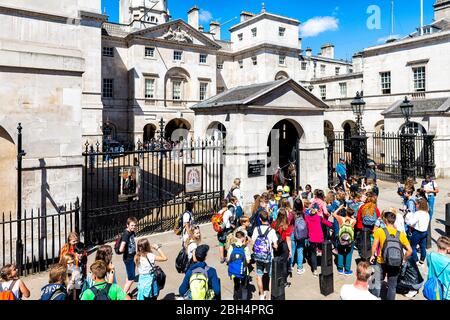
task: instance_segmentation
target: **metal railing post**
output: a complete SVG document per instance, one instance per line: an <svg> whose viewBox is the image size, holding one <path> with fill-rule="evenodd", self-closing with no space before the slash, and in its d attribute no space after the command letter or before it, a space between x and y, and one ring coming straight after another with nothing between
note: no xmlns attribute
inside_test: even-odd
<svg viewBox="0 0 450 320"><path fill-rule="evenodd" d="M22 159L26 154L22 148L22 127L20 122L17 127L18 131L18 147L17 152L18 150L17 159L17 228L16 251L16 264L19 270L19 274L22 275L23 273L23 260L22 262L23 254L22 231L21 219L22 215Z"/></svg>

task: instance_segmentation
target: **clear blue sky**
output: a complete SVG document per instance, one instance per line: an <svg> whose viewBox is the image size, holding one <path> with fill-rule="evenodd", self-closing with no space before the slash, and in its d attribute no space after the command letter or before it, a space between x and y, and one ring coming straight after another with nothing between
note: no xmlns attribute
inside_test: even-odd
<svg viewBox="0 0 450 320"><path fill-rule="evenodd" d="M315 1L299 0L265 0L266 11L298 19L304 28L302 48L311 47L315 55L319 51L321 45L327 42L335 44L335 52L336 58L351 59L352 54L366 47L382 43L382 39L389 36L391 28L390 0L319 0ZM187 20L187 10L196 5L200 8L205 30L209 30L209 18L223 23L235 17L239 17L240 11L261 12L262 0L169 0L169 9L173 19L179 18ZM420 0L395 0L395 25L394 34L404 36L415 30L420 24ZM368 28L366 23L370 15L367 11L370 5L377 5L381 10L381 28L372 30ZM119 0L102 0L102 7L109 16L109 21L118 22L118 8ZM433 20L433 5L436 0L424 0L424 17L425 25ZM222 27L222 35L223 39L229 39L229 27L238 22L238 18Z"/></svg>

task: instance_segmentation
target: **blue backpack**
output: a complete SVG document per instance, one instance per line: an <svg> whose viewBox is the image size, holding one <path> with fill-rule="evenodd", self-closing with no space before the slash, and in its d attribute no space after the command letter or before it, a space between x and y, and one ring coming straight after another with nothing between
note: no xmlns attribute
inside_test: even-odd
<svg viewBox="0 0 450 320"><path fill-rule="evenodd" d="M234 244L232 246L232 250L228 266L228 273L230 277L235 277L241 279L245 277L245 267L246 262L245 253L244 247L239 247Z"/></svg>
<svg viewBox="0 0 450 320"><path fill-rule="evenodd" d="M376 210L374 210L374 212L372 216L368 215L363 216L362 221L362 222L365 227L372 228L375 226L376 222L378 219L376 212Z"/></svg>
<svg viewBox="0 0 450 320"><path fill-rule="evenodd" d="M258 262L264 263L268 263L270 262L272 258L271 253L271 244L267 236L271 229L272 228L268 227L267 228L264 234L262 234L261 229L259 226L257 228L258 236L254 243L253 251L254 255L254 260Z"/></svg>
<svg viewBox="0 0 450 320"><path fill-rule="evenodd" d="M437 277L432 277L427 280L424 285L423 289L423 293L424 297L428 300L445 300L446 297L448 293L448 289L447 288L447 292L444 293L444 287L439 278L442 274L447 268L450 264L449 262L446 267L441 271ZM431 261L431 255L430 253L429 258Z"/></svg>
<svg viewBox="0 0 450 320"><path fill-rule="evenodd" d="M295 225L294 234L295 240L303 240L308 238L308 231L306 221L302 218L300 217L295 220Z"/></svg>

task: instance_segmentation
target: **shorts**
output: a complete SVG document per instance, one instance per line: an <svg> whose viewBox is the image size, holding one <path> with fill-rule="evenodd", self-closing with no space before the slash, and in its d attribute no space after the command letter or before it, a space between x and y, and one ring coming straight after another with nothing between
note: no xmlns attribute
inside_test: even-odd
<svg viewBox="0 0 450 320"><path fill-rule="evenodd" d="M136 277L135 268L136 268L135 263L133 259L129 260L124 260L124 263L126 268L127 280L130 281L134 281Z"/></svg>
<svg viewBox="0 0 450 320"><path fill-rule="evenodd" d="M217 234L217 238L219 243L219 247L224 247L227 239L228 234L233 231L230 229L226 230L224 230L224 231Z"/></svg>
<svg viewBox="0 0 450 320"><path fill-rule="evenodd" d="M268 273L269 277L271 277L272 271L272 261L265 263L257 261L256 262L256 274L258 277L262 277L264 274L264 273Z"/></svg>

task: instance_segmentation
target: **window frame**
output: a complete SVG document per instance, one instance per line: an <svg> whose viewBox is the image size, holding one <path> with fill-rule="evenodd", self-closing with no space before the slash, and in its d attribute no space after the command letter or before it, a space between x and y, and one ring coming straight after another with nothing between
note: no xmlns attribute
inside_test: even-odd
<svg viewBox="0 0 450 320"><path fill-rule="evenodd" d="M380 72L380 81L381 93L384 95L391 94L392 88L392 83L391 72L389 71L383 71L385 72ZM385 80L389 79L388 80L388 81Z"/></svg>
<svg viewBox="0 0 450 320"><path fill-rule="evenodd" d="M238 40L241 41L243 41L243 33L240 33L236 36L238 36Z"/></svg>
<svg viewBox="0 0 450 320"><path fill-rule="evenodd" d="M202 81L200 81L199 86L199 100L202 101L206 100L207 98L208 89L209 85L208 82ZM201 89L204 88L204 92L201 91L203 90ZM203 97L202 99L202 92L203 93Z"/></svg>
<svg viewBox="0 0 450 320"><path fill-rule="evenodd" d="M150 59L155 58L155 54L156 48L154 47L145 47L144 50L144 57L148 59ZM147 51L149 50L152 51L152 55L147 55Z"/></svg>
<svg viewBox="0 0 450 320"><path fill-rule="evenodd" d="M103 78L102 85L102 97L105 98L114 98L114 79L112 78ZM105 83L110 80L110 84ZM107 95L106 93L111 93Z"/></svg>
<svg viewBox="0 0 450 320"><path fill-rule="evenodd" d="M147 99L155 99L156 91L156 80L157 79L148 77L144 79L144 98ZM152 87L153 92L151 97L149 96L147 96L148 89L147 85L148 81L153 81L153 89Z"/></svg>
<svg viewBox="0 0 450 320"><path fill-rule="evenodd" d="M339 82L339 89L340 97L343 98L347 98L348 96L348 89L347 82ZM345 92L343 94L343 88L345 88Z"/></svg>
<svg viewBox="0 0 450 320"><path fill-rule="evenodd" d="M183 81L180 79L172 79L172 100L175 101L182 101L182 87ZM179 84L179 96L178 99L175 95L175 85L178 84Z"/></svg>
<svg viewBox="0 0 450 320"><path fill-rule="evenodd" d="M251 29L252 35L253 38L257 37L257 28L256 27Z"/></svg>
<svg viewBox="0 0 450 320"><path fill-rule="evenodd" d="M252 56L251 59L252 59L252 63L254 66L258 65L258 61L257 56Z"/></svg>
<svg viewBox="0 0 450 320"><path fill-rule="evenodd" d="M243 64L243 60L241 59L242 60L238 60L239 69L243 69L244 68Z"/></svg>
<svg viewBox="0 0 450 320"><path fill-rule="evenodd" d="M208 64L207 63L208 54L202 53L200 53L199 56L199 64L206 65L204 64ZM204 62L202 62L202 57L204 57Z"/></svg>
<svg viewBox="0 0 450 320"><path fill-rule="evenodd" d="M425 92L426 90L426 66L424 65L420 65L412 67L413 77L413 86L414 92ZM424 69L422 70L424 71L419 74L423 77L422 78L416 77L416 71L420 70L418 69ZM423 82L423 86L419 88L419 87L416 85L420 83L421 85Z"/></svg>
<svg viewBox="0 0 450 320"><path fill-rule="evenodd" d="M286 66L286 55L282 54L279 55L279 60L278 62L279 66Z"/></svg>
<svg viewBox="0 0 450 320"><path fill-rule="evenodd" d="M320 64L320 74L321 76L325 76L326 74L326 65L324 64Z"/></svg>
<svg viewBox="0 0 450 320"><path fill-rule="evenodd" d="M320 96L322 100L326 100L326 93L327 95L326 85L319 85L319 90Z"/></svg>
<svg viewBox="0 0 450 320"><path fill-rule="evenodd" d="M114 47L110 47L104 46L102 49L102 55L105 57L114 57Z"/></svg>
<svg viewBox="0 0 450 320"><path fill-rule="evenodd" d="M178 50L174 50L173 55L173 61L178 61L182 62L183 60L183 51ZM179 52L180 59L176 59L176 57Z"/></svg>
<svg viewBox="0 0 450 320"><path fill-rule="evenodd" d="M279 37L285 37L286 32L286 28L281 26L280 25L278 32Z"/></svg>
<svg viewBox="0 0 450 320"><path fill-rule="evenodd" d="M340 75L340 69L342 68L338 67L335 67L335 74L336 76Z"/></svg>
<svg viewBox="0 0 450 320"><path fill-rule="evenodd" d="M307 69L307 62L306 61L302 61L301 64L301 70L306 71Z"/></svg>

